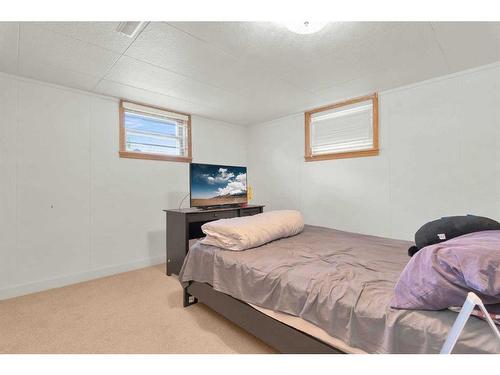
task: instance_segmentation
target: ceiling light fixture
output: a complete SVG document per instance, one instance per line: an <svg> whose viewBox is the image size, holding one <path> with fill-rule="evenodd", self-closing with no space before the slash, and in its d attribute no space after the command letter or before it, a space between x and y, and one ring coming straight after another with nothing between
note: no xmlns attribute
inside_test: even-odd
<svg viewBox="0 0 500 375"><path fill-rule="evenodd" d="M116 31L126 36L131 38L134 37L141 27L145 22L133 21L131 22L120 22L118 26L117 27Z"/></svg>
<svg viewBox="0 0 500 375"><path fill-rule="evenodd" d="M285 25L286 28L291 31L298 34L310 34L318 32L326 26L327 22L318 22L304 21L302 22L286 22Z"/></svg>

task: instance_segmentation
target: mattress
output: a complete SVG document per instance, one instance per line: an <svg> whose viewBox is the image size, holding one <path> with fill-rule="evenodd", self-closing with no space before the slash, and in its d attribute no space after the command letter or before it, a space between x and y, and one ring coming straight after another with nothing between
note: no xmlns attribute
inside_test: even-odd
<svg viewBox="0 0 500 375"><path fill-rule="evenodd" d="M449 310L439 311L397 310L389 307L397 279L408 261L407 250L411 243L404 241L364 235L315 226L306 226L303 232L295 236L278 240L256 248L238 252L224 250L197 242L190 250L182 267L179 277L184 286L193 281L208 283L216 290L258 307L297 317L319 328L335 339L352 348L357 348L368 353L439 353L457 314ZM500 346L486 322L471 316L455 348L455 353L500 353Z"/></svg>

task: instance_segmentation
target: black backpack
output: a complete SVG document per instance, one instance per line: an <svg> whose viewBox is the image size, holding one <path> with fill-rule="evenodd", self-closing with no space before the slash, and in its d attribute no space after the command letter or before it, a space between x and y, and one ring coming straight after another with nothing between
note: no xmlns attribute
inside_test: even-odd
<svg viewBox="0 0 500 375"><path fill-rule="evenodd" d="M500 223L494 220L484 217L472 215L467 215L463 216L454 216L446 217L426 223L415 233L415 246L410 247L408 250L408 254L410 257L424 247L438 243L463 235L475 232L490 230L500 230Z"/></svg>

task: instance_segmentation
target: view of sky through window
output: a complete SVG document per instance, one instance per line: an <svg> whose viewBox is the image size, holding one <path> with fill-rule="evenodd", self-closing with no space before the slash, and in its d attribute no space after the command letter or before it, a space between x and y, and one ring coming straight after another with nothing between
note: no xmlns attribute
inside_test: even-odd
<svg viewBox="0 0 500 375"><path fill-rule="evenodd" d="M125 111L125 115L126 147L127 151L175 155L181 155L182 153L180 146L182 135L179 131L177 121L165 118L155 117L141 114L129 111Z"/></svg>

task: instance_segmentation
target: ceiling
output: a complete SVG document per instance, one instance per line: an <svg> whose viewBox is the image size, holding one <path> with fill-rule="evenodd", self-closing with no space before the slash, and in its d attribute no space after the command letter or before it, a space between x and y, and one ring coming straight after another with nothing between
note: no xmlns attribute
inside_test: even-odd
<svg viewBox="0 0 500 375"><path fill-rule="evenodd" d="M300 35L290 32L282 24L267 22L150 22L132 39L115 32L118 22L0 22L0 71L125 99L137 101L241 125L263 122L346 98L384 90L500 60L500 23L411 22L401 23L367 22L333 22L316 34Z"/></svg>

